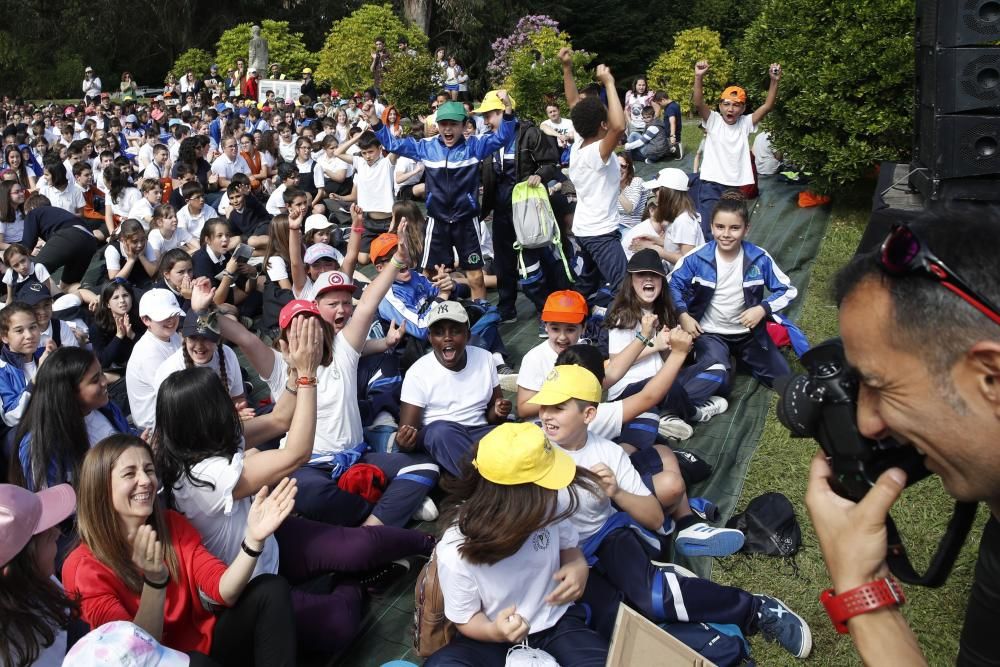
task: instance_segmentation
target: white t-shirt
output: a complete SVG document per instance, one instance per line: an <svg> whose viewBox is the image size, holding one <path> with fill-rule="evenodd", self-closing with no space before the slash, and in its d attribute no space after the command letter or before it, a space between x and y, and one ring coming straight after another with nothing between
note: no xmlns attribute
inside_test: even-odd
<svg viewBox="0 0 1000 667"><path fill-rule="evenodd" d="M174 232L172 237L168 239L164 238L160 229L154 229L149 233L145 250L145 255L148 260L155 262L166 252L185 245L194 240L191 234L185 229L178 227Z"/></svg>
<svg viewBox="0 0 1000 667"><path fill-rule="evenodd" d="M609 440L613 440L621 435L623 427L624 407L623 401L613 401L609 402L603 402L598 404L595 418L588 426L588 432Z"/></svg>
<svg viewBox="0 0 1000 667"><path fill-rule="evenodd" d="M190 211L187 205L177 211L178 230L184 229L195 239L199 238L204 225L208 220L219 217L214 208L204 203L201 213L195 217Z"/></svg>
<svg viewBox="0 0 1000 667"><path fill-rule="evenodd" d="M226 179L231 180L234 174L241 173L249 176L251 172L248 164L243 156L237 153L236 159L231 160L223 154L216 158L211 165L211 171Z"/></svg>
<svg viewBox="0 0 1000 667"><path fill-rule="evenodd" d="M532 632L546 630L555 625L569 607L569 603L557 606L548 604L545 599L558 584L552 577L560 567L560 551L576 547L579 541L576 529L568 519L544 527L532 533L516 553L492 565L472 564L462 559L458 549L466 539L454 524L446 530L436 549L438 575L444 600L446 617L454 623L465 624L481 610L491 622L495 620L500 611L515 605L519 614L529 623Z"/></svg>
<svg viewBox="0 0 1000 667"><path fill-rule="evenodd" d="M601 142L596 141L581 149L579 140L572 144L569 171L569 177L577 191L577 204L572 226L572 233L577 236L596 236L617 231L617 202L619 191L619 167L617 158L613 152L608 157L606 161L602 161L600 152Z"/></svg>
<svg viewBox="0 0 1000 667"><path fill-rule="evenodd" d="M467 426L485 425L487 407L499 382L494 360L489 352L481 348L467 345L465 349L467 356L467 363L461 371L451 371L442 366L431 351L414 363L404 378L401 393L401 401L424 409L423 421L425 425L440 420L444 420Z"/></svg>
<svg viewBox="0 0 1000 667"><path fill-rule="evenodd" d="M329 366L321 366L317 371L317 408L316 431L313 449L314 453L335 453L351 448L363 442L364 436L357 396L357 371L361 353L352 348L341 332L334 339L333 359Z"/></svg>
<svg viewBox="0 0 1000 667"><path fill-rule="evenodd" d="M154 152L153 149L153 145L148 143L143 143L137 153L137 159L139 167L144 170L150 165L153 159ZM156 178L160 178L157 175Z"/></svg>
<svg viewBox="0 0 1000 667"><path fill-rule="evenodd" d="M646 219L624 232L621 243L627 259L631 259L636 251L631 249L631 245L634 239L642 237L661 237L654 227L650 219Z"/></svg>
<svg viewBox="0 0 1000 667"><path fill-rule="evenodd" d="M177 507L200 533L204 546L223 563L231 563L240 552L246 529L247 519L252 502L252 496L237 500L233 499L233 492L242 474L244 458L242 450L235 453L231 462L220 456L204 459L192 467L192 475L200 480L211 482L212 486L194 485L184 476L174 488L174 499ZM254 576L266 573L277 573L279 552L276 540L272 535L264 543L263 551L254 568Z"/></svg>
<svg viewBox="0 0 1000 667"><path fill-rule="evenodd" d="M203 365L195 364L196 367L205 367L210 368L218 374L219 370L219 350L221 349L225 360L228 383L227 391L231 397L241 396L245 393L238 359L231 348L223 344L219 346L209 363ZM182 349L179 349L172 354L159 366L154 377L154 400L160 386L172 373L185 369L186 367Z"/></svg>
<svg viewBox="0 0 1000 667"><path fill-rule="evenodd" d="M265 206L266 212L273 217L279 215L285 207L283 196L286 186L283 184L277 187L270 195Z"/></svg>
<svg viewBox="0 0 1000 667"><path fill-rule="evenodd" d="M751 115L743 115L732 125L728 125L717 111L712 111L706 125L707 132L700 175L702 180L736 187L754 183L748 139L756 129Z"/></svg>
<svg viewBox="0 0 1000 667"><path fill-rule="evenodd" d="M394 192L397 194L402 187L418 184L423 174L423 163L419 162L407 157L400 156L396 159L394 181L399 175L413 171L419 168L419 172L401 182L395 182Z"/></svg>
<svg viewBox="0 0 1000 667"><path fill-rule="evenodd" d="M635 362L618 382L609 389L608 394L609 399L616 400L630 384L645 380L656 374L662 366L663 361L659 353L652 353ZM616 354L622 352L634 339L639 327L634 328L610 328L609 333L609 354Z"/></svg>
<svg viewBox="0 0 1000 667"><path fill-rule="evenodd" d="M114 244L109 244L104 251L104 256L106 264L108 270L118 271L127 260L119 242Z"/></svg>
<svg viewBox="0 0 1000 667"><path fill-rule="evenodd" d="M391 213L394 202L394 165L387 157L383 157L376 161L373 165L369 165L365 159L356 155L353 159L353 166L355 170L354 182L357 187L358 205L366 212Z"/></svg>
<svg viewBox="0 0 1000 667"><path fill-rule="evenodd" d="M154 385L157 371L161 364L180 348L182 341L180 336L175 333L167 342L161 341L148 331L136 342L126 370L126 385L132 419L138 430L153 426L155 421L155 407L156 389L159 385Z"/></svg>
<svg viewBox="0 0 1000 667"><path fill-rule="evenodd" d="M588 430L588 439L584 447L578 450L563 449L573 459L577 466L590 470L596 464L603 463L615 474L619 488L624 491L639 496L647 496L651 495L625 453L622 447ZM585 541L597 532L616 511L608 497L602 492L598 495L585 491L578 492L579 504L577 511L569 519L577 530L581 541ZM559 493L561 505L568 504L568 492L562 489Z"/></svg>
<svg viewBox="0 0 1000 667"><path fill-rule="evenodd" d="M572 122L569 118L560 118L559 123L555 123L548 119L544 120L540 125L555 131L560 137L560 146L565 145L566 141L575 136L575 129Z"/></svg>
<svg viewBox="0 0 1000 667"><path fill-rule="evenodd" d="M700 322L701 327L706 333L733 334L744 334L750 330L739 322L739 316L746 308L743 290L743 266L744 254L741 248L738 256L731 262L724 261L717 249L716 254L717 274L715 291Z"/></svg>
<svg viewBox="0 0 1000 667"><path fill-rule="evenodd" d="M780 167L781 163L777 158L772 147L769 133L765 131L757 134L753 142L752 148L758 173L762 175L771 175L776 173Z"/></svg>
<svg viewBox="0 0 1000 667"><path fill-rule="evenodd" d="M118 433L117 429L111 423L106 416L97 410L93 410L84 417L89 443L96 444L105 438Z"/></svg>
<svg viewBox="0 0 1000 667"><path fill-rule="evenodd" d="M110 195L105 203L111 205L114 214L122 218L127 219L133 207L138 200L143 198L138 188L132 187L128 187L120 193L117 203L112 202Z"/></svg>
<svg viewBox="0 0 1000 667"><path fill-rule="evenodd" d="M12 268L8 268L5 272L2 279L4 284L16 286L27 280L33 275L40 283L44 284L50 279L50 274L43 264L35 262L31 262L31 269L29 275L23 277L16 273Z"/></svg>
<svg viewBox="0 0 1000 667"><path fill-rule="evenodd" d="M290 279L288 268L284 258L273 254L268 260L266 272L269 279L274 282Z"/></svg>
<svg viewBox="0 0 1000 667"><path fill-rule="evenodd" d="M144 230L148 232L154 209L153 205L143 196L133 204L128 214L127 218L135 219L141 222Z"/></svg>
<svg viewBox="0 0 1000 667"><path fill-rule="evenodd" d="M696 248L704 244L705 240L701 224L701 216L697 213L692 217L688 212L682 212L673 222L667 225L664 246L670 252L680 252L680 245L690 245Z"/></svg>
<svg viewBox="0 0 1000 667"><path fill-rule="evenodd" d="M46 186L43 188L39 188L40 192L50 200L51 205L65 210L75 215L85 206L85 201L83 192L74 182L70 182L63 191L51 186Z"/></svg>
<svg viewBox="0 0 1000 667"><path fill-rule="evenodd" d="M555 366L558 354L547 339L528 351L522 359L518 375L517 385L531 391L539 392L548 374Z"/></svg>
<svg viewBox="0 0 1000 667"><path fill-rule="evenodd" d="M63 665L67 650L67 632L65 628L54 627L54 641L49 647L40 647L39 653L35 661L31 663L31 667L59 667ZM21 664L20 654L15 647L11 646L14 660L14 664ZM50 580L63 591L63 584L53 575ZM0 667L10 667L4 660L0 658Z"/></svg>

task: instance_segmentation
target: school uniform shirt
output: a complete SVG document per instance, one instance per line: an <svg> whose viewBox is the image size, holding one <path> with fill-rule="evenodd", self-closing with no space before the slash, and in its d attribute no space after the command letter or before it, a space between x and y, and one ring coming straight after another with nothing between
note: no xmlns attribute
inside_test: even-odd
<svg viewBox="0 0 1000 667"><path fill-rule="evenodd" d="M159 166L154 162L150 162L145 168L143 172L143 178L159 180L165 177L165 169Z"/></svg>
<svg viewBox="0 0 1000 667"><path fill-rule="evenodd" d="M148 232L150 227L150 222L152 218L154 209L153 205L143 196L133 204L126 217L132 219L138 220L142 225L144 230Z"/></svg>
<svg viewBox="0 0 1000 667"><path fill-rule="evenodd" d="M308 174L311 174L312 185L318 190L325 187L325 178L323 174L322 167L316 162L310 158L309 162L303 163L296 160L294 163L297 169L301 180L305 174L308 181Z"/></svg>
<svg viewBox="0 0 1000 667"><path fill-rule="evenodd" d="M202 601L203 596L218 604L223 604L218 584L228 567L203 546L199 533L184 516L169 509L165 514L173 547L178 559L178 579L170 581L166 588L163 616L162 644L180 651L210 653L216 616ZM93 628L114 621L132 621L138 611L140 599L109 567L97 559L86 545L80 545L67 557L62 570L62 577L68 596L79 595L82 619Z"/></svg>
<svg viewBox="0 0 1000 667"><path fill-rule="evenodd" d="M359 156L355 156L352 162L355 172L354 183L357 187L358 205L367 213L374 212L391 213L394 202L394 190L393 177L395 167L387 157L382 157L370 166L365 159Z"/></svg>
<svg viewBox="0 0 1000 667"><path fill-rule="evenodd" d="M720 253L716 251L717 276L713 298L709 302L699 323L703 331L707 333L738 335L750 331L738 319L746 307L743 285L744 254L742 248L734 261L724 261Z"/></svg>
<svg viewBox="0 0 1000 667"><path fill-rule="evenodd" d="M589 237L612 233L617 230L617 201L619 193L619 167L617 158L613 152L603 161L600 152L600 141L595 141L582 149L580 140L572 143L569 171L569 177L575 186L577 194L577 204L572 226L572 233L577 236Z"/></svg>
<svg viewBox="0 0 1000 667"><path fill-rule="evenodd" d="M178 229L184 228L192 237L199 239L203 227L206 221L219 217L214 208L206 203L198 215L194 215L186 205L177 210Z"/></svg>
<svg viewBox="0 0 1000 667"><path fill-rule="evenodd" d="M99 442L105 438L119 433L119 431L106 416L97 410L93 410L84 417L85 426L89 442L94 443Z"/></svg>
<svg viewBox="0 0 1000 667"><path fill-rule="evenodd" d="M123 219L127 219L133 207L142 197L140 191L136 188L132 187L128 187L119 194L118 201L114 202L110 196L106 199L106 206L110 205L112 209L113 214Z"/></svg>
<svg viewBox="0 0 1000 667"><path fill-rule="evenodd" d="M704 235L701 224L701 216L697 213L693 215L683 211L666 228L664 244L665 249L672 252L680 252L680 245L689 245L697 248L705 243Z"/></svg>
<svg viewBox="0 0 1000 667"><path fill-rule="evenodd" d="M286 261L280 256L275 255L268 258L266 269L266 274L268 279L276 283L282 280L291 280Z"/></svg>
<svg viewBox="0 0 1000 667"><path fill-rule="evenodd" d="M728 125L717 111L712 111L706 125L706 138L700 174L701 180L737 187L754 183L748 139L757 128L753 123L752 116L748 114L742 116L732 125Z"/></svg>
<svg viewBox="0 0 1000 667"><path fill-rule="evenodd" d="M223 563L232 563L240 552L245 533L253 496L235 499L233 492L241 477L244 465L244 452L240 448L229 461L221 456L208 457L192 466L191 475L211 485L194 485L185 475L173 489L173 496L176 509L181 512L199 533L204 547ZM253 576L264 574L276 574L278 570L279 552L277 541L272 535L265 540L262 552L255 565Z"/></svg>
<svg viewBox="0 0 1000 667"><path fill-rule="evenodd" d="M619 437L622 433L624 417L624 401L611 401L598 404L595 418L588 426L588 432L607 439L612 440Z"/></svg>
<svg viewBox="0 0 1000 667"><path fill-rule="evenodd" d="M11 222L0 222L0 232L2 232L4 241L9 244L20 242L23 236L24 226L24 214L19 210L14 211L14 220Z"/></svg>
<svg viewBox="0 0 1000 667"><path fill-rule="evenodd" d="M273 191L269 197L265 206L266 212L273 217L279 215L285 207L283 196L286 186L282 183Z"/></svg>
<svg viewBox="0 0 1000 667"><path fill-rule="evenodd" d="M126 370L126 385L132 419L137 429L141 430L153 426L155 421L155 400L157 387L154 383L159 366L173 354L179 350L182 343L181 336L175 333L168 341L162 341L148 331L136 342Z"/></svg>
<svg viewBox="0 0 1000 667"><path fill-rule="evenodd" d="M647 219L640 222L623 233L621 243L627 259L631 259L636 251L631 249L631 244L636 238L645 237L660 237L660 235L656 230L650 220Z"/></svg>
<svg viewBox="0 0 1000 667"><path fill-rule="evenodd" d="M85 206L85 201L82 190L75 183L71 182L62 190L48 185L43 188L39 188L39 192L48 198L52 206L60 208L76 215L79 210Z"/></svg>
<svg viewBox="0 0 1000 667"><path fill-rule="evenodd" d="M547 339L528 351L523 358L519 370L517 385L531 391L539 392L547 376L555 366L558 354Z"/></svg>
<svg viewBox="0 0 1000 667"><path fill-rule="evenodd" d="M441 420L467 426L485 426L487 405L493 396L494 388L500 384L493 357L488 351L468 344L465 349L467 360L465 367L460 371L455 372L447 369L438 362L432 350L414 363L405 375L401 391L401 401L424 409L423 420L425 425Z"/></svg>
<svg viewBox="0 0 1000 667"><path fill-rule="evenodd" d="M223 344L219 346L216 352L208 363L203 365L194 364L195 367L202 367L209 368L219 375L219 355L221 350L225 361L228 384L227 391L232 398L245 394L238 359L231 348ZM155 405L156 395L161 385L172 373L183 370L187 367L183 355L183 347L174 352L158 367L153 381L154 393L153 401Z"/></svg>
<svg viewBox="0 0 1000 667"><path fill-rule="evenodd" d="M42 284L46 284L50 277L48 270L42 264L32 261L28 276L22 276L14 271L12 268L8 268L4 273L2 281L5 285L13 286L15 295L17 294L18 288L22 283L31 279L32 277Z"/></svg>
<svg viewBox="0 0 1000 667"><path fill-rule="evenodd" d="M249 196L244 198L243 210L233 210L229 216L228 221L231 230L235 235L240 235L244 242L251 236L265 234L267 233L267 226L270 221L270 217L265 210L263 205L255 197Z"/></svg>
<svg viewBox="0 0 1000 667"><path fill-rule="evenodd" d="M249 176L251 172L248 164L244 158L238 152L236 158L232 161L224 154L216 158L212 163L211 170L223 178L230 180L237 173L241 173Z"/></svg>
<svg viewBox="0 0 1000 667"><path fill-rule="evenodd" d="M466 539L455 524L445 531L436 549L438 576L444 600L445 616L454 623L466 624L481 611L491 621L495 621L500 611L515 605L519 614L527 621L533 633L549 629L557 623L571 604L551 605L544 600L559 584L552 577L560 567L560 551L576 547L579 541L577 531L568 519L544 527L532 533L515 554L491 565L469 563L460 556L459 549Z"/></svg>
<svg viewBox="0 0 1000 667"><path fill-rule="evenodd" d="M144 254L149 261L156 262L165 253L176 248L183 247L195 239L186 229L178 227L170 238L165 238L160 229L154 229L149 233Z"/></svg>
<svg viewBox="0 0 1000 667"><path fill-rule="evenodd" d="M578 450L562 449L573 459L577 466L589 470L597 464L604 464L614 473L619 487L623 491L639 496L650 496L650 492L646 487L621 446L588 430L588 437L585 446ZM610 499L602 492L596 494L586 491L578 492L579 503L578 510L568 519L578 531L580 542L585 541L599 531L604 524L617 510L613 507ZM568 491L559 490L560 505L568 504Z"/></svg>
<svg viewBox="0 0 1000 667"><path fill-rule="evenodd" d="M73 328L67 323L53 317L44 331L40 332L39 347L44 348L47 343L53 336L53 327L58 323L60 336L59 345L63 347L79 347L79 343L73 332Z"/></svg>
<svg viewBox="0 0 1000 667"><path fill-rule="evenodd" d="M394 177L394 194L398 194L403 187L415 185L419 183L423 176L423 168L422 164L408 157L402 156L396 159ZM419 167L419 172L401 182L396 182L396 176L413 171Z"/></svg>
<svg viewBox="0 0 1000 667"><path fill-rule="evenodd" d="M623 377L607 391L610 400L616 400L626 388L631 384L645 380L655 375L663 365L663 360L659 353L652 353L632 364ZM616 354L622 352L634 339L639 327L631 328L610 328L609 333L609 354Z"/></svg>

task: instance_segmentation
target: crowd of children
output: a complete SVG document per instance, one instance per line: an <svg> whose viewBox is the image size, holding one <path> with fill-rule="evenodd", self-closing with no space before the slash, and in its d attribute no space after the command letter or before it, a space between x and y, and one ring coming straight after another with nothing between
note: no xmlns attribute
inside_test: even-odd
<svg viewBox="0 0 1000 667"><path fill-rule="evenodd" d="M504 90L491 91L477 107L467 101L462 68L441 54L441 91L425 123L404 120L377 90L386 55L383 39L371 56L375 88L340 109L324 94L262 103L209 86L181 107L156 98L149 108L99 97L55 111L18 103L0 107L4 149L0 181L0 237L6 293L0 316L3 462L0 490L0 665L53 665L133 645L196 665L295 664L303 653L339 654L358 636L366 596L434 553L446 619L458 630L427 665L502 665L513 646L524 643L566 665L604 665L618 604L625 603L656 623L720 622L777 642L800 659L811 652L810 627L776 597L718 585L669 562L672 555L726 557L744 546L741 531L713 525L712 501L688 495L694 476L680 447L704 423L727 410L735 373L745 370L769 388L789 367L768 326L785 327L801 352L805 339L781 314L797 291L766 250L746 240L751 218L739 187L753 183L749 138L775 103L781 68L773 64L767 102L747 115L745 91L731 85L713 111L702 96L705 61L695 65L694 101L708 134L700 174L666 166L652 182L637 177L635 165L683 157L679 106L640 77L621 103L611 69L598 64L595 84L577 88L569 49L561 50L565 100L552 100L539 127L518 115L516 101ZM528 188L564 232L547 246L522 247L512 197ZM518 359L504 343L501 325L518 320L518 289L535 308L541 342ZM438 520L436 536L413 528L414 522Z"/></svg>

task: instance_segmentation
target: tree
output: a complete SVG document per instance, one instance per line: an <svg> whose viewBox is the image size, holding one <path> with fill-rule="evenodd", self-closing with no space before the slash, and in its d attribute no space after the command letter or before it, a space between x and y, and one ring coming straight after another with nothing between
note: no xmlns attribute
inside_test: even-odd
<svg viewBox="0 0 1000 667"><path fill-rule="evenodd" d="M545 105L551 101L559 103L565 113L569 110L563 99L563 75L558 53L563 46L571 46L567 34L547 26L532 34L525 45L513 52L510 73L502 83L517 102L519 115L540 122L545 119ZM573 51L574 75L579 82L591 79L583 68L592 59L592 55L583 51Z"/></svg>
<svg viewBox="0 0 1000 667"><path fill-rule="evenodd" d="M187 50L178 57L170 71L179 79L190 69L198 76L202 77L207 76L211 65L214 61L212 55L203 49L193 48Z"/></svg>
<svg viewBox="0 0 1000 667"><path fill-rule="evenodd" d="M414 118L419 114L428 113L428 99L433 90L432 78L435 71L435 64L430 54L425 51L418 51L416 55L394 55L383 74L382 89L387 100L395 106L400 115Z"/></svg>
<svg viewBox="0 0 1000 667"><path fill-rule="evenodd" d="M287 78L296 79L303 68L314 66L316 57L306 49L301 33L291 33L287 21L265 20L260 21L262 37L268 40L270 62L279 64ZM234 66L238 58L247 59L252 23L247 22L239 24L221 34L216 46L216 60L222 70ZM267 72L259 72L260 78L267 78Z"/></svg>
<svg viewBox="0 0 1000 667"><path fill-rule="evenodd" d="M375 37L384 36L391 54L393 41L400 35L406 35L411 47L419 51L427 49L427 37L417 26L404 24L393 12L390 4L378 5L363 5L347 17L334 23L318 56L316 79L329 83L339 90L356 91L371 87L373 80L370 65Z"/></svg>
<svg viewBox="0 0 1000 667"><path fill-rule="evenodd" d="M776 108L765 121L776 149L782 152L786 161L814 174L814 189L829 191L858 179L880 161L903 159L911 143L914 63L913 48L914 5L908 0L768 0L758 18L748 27L739 52L738 76L753 103L763 101L769 63L781 62L784 72Z"/></svg>
<svg viewBox="0 0 1000 667"><path fill-rule="evenodd" d="M684 114L692 113L692 95L695 63L703 59L710 63L711 68L704 78L704 98L708 104L717 99L728 82L732 69L732 60L727 52L722 46L719 34L706 28L696 28L683 31L675 36L673 48L659 56L653 63L648 72L648 84L651 90L662 90L679 103Z"/></svg>

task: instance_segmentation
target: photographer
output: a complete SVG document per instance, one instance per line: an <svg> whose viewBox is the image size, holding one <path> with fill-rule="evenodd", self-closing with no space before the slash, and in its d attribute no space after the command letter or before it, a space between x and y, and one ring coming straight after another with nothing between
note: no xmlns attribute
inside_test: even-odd
<svg viewBox="0 0 1000 667"><path fill-rule="evenodd" d="M1000 626L1000 347L1000 275L995 268L1000 251L1000 220L979 210L969 215L927 216L908 227L895 228L878 252L857 257L836 277L840 329L847 359L857 373L859 385L857 427L864 436L877 440L890 437L917 448L925 457L926 468L940 477L947 492L960 501L985 501L993 512L983 534L957 660L958 665L1000 665L993 632ZM831 490L832 470L821 452L813 459L806 501L837 596L888 576L886 516L906 485L906 475L898 467L886 471L858 504L842 498ZM846 624L858 651L867 664L888 665L926 664L916 638L896 604L850 617Z"/></svg>

